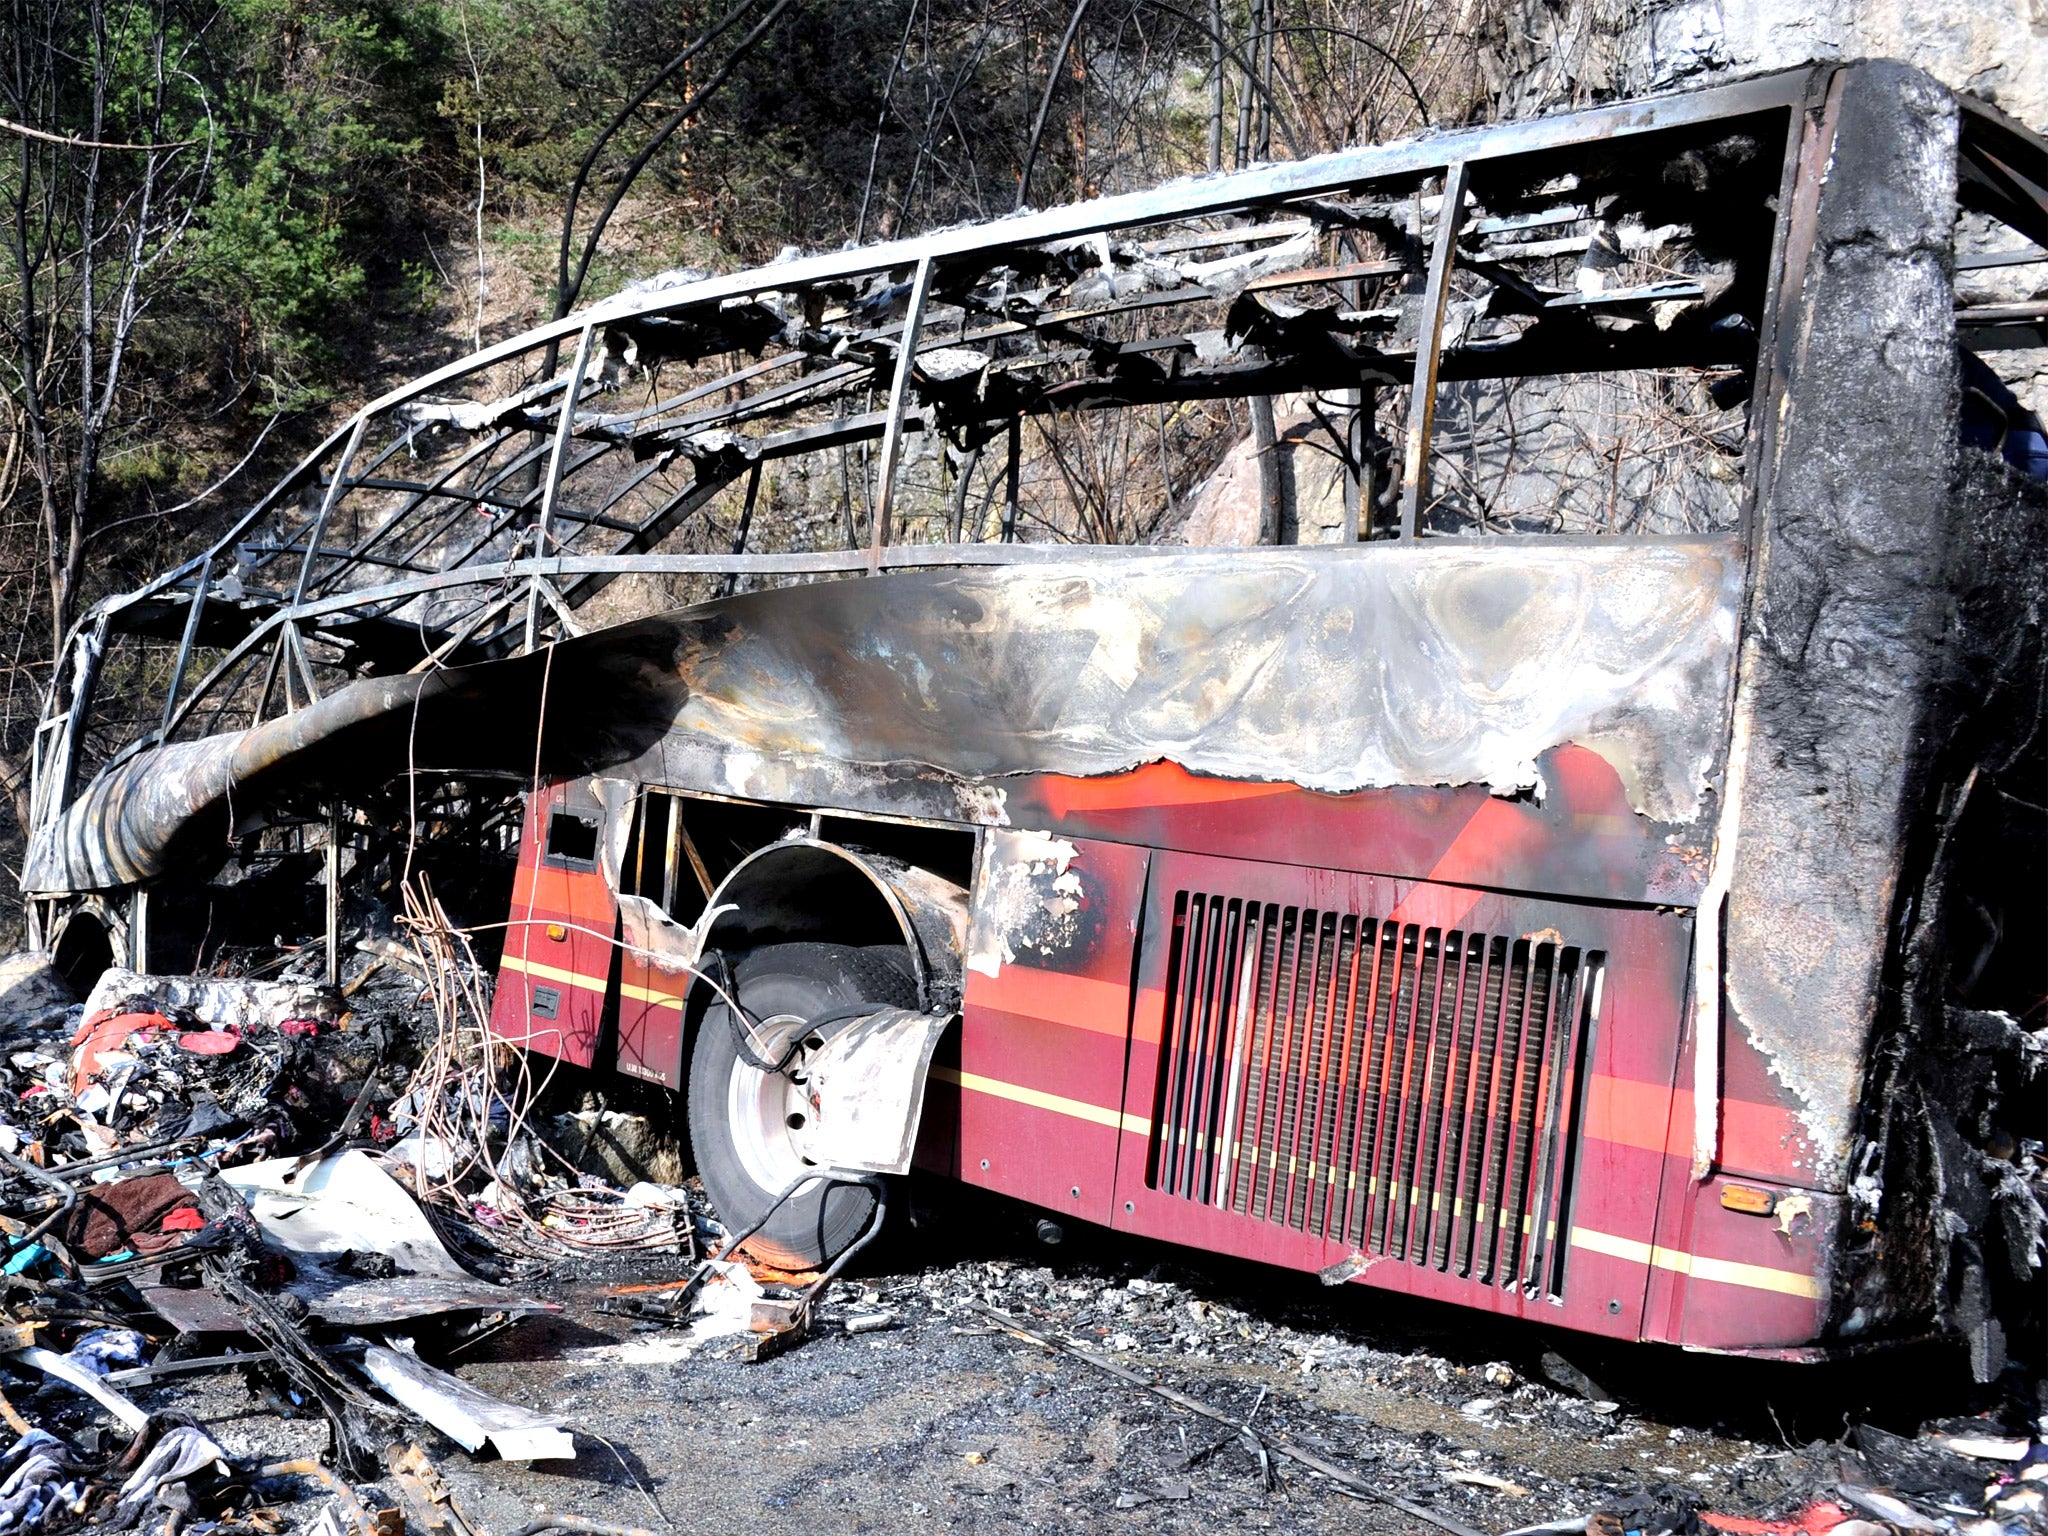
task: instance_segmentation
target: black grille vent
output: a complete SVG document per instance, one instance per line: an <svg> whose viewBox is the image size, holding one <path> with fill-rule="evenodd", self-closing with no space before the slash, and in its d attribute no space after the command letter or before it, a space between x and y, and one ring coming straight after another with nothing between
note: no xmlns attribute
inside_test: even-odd
<svg viewBox="0 0 2048 1536"><path fill-rule="evenodd" d="M1561 1296L1577 1120L1603 956L1564 943L1553 933L1512 938L1192 892L1177 894L1149 1180L1154 1189L1338 1241L1361 1251L1555 1298Z"/></svg>

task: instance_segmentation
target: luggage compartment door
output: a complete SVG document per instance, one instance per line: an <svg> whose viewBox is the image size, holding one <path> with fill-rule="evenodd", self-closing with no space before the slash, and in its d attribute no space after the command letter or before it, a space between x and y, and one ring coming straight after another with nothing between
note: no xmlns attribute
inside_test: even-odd
<svg viewBox="0 0 2048 1536"><path fill-rule="evenodd" d="M1108 1225L1118 1151L1134 951L1150 853L1143 848L1006 829L986 833L975 883L961 1028L946 1035L932 1069L926 1116L933 1126L956 1124L959 1179L1095 1223Z"/></svg>

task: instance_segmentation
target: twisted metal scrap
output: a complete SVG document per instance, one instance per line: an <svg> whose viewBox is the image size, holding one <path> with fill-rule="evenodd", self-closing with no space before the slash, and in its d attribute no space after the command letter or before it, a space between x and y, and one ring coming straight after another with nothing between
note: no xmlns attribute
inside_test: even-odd
<svg viewBox="0 0 2048 1536"><path fill-rule="evenodd" d="M230 1238L228 1246L205 1253L200 1263L210 1291L239 1315L247 1332L269 1351L278 1368L306 1398L319 1404L329 1423L332 1455L343 1474L358 1481L376 1476L381 1465L378 1450L402 1416L367 1393L338 1371L308 1340L286 1302L251 1285L247 1275L256 1257L258 1239L250 1212L239 1191L211 1173L197 1190L200 1212Z"/></svg>

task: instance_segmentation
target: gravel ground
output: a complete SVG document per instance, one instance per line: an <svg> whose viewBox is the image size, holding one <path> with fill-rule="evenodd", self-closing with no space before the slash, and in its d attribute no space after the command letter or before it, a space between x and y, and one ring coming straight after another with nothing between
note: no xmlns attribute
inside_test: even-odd
<svg viewBox="0 0 2048 1536"><path fill-rule="evenodd" d="M1050 1248L1035 1240L1030 1212L963 1192L943 1194L827 1301L816 1337L761 1365L742 1362L731 1338L693 1345L682 1331L602 1313L603 1283L565 1277L529 1289L563 1303L561 1314L526 1319L445 1362L487 1392L568 1416L580 1453L573 1463L505 1464L421 1434L476 1525L504 1532L546 1513L685 1532L759 1523L832 1531L1214 1529L1222 1522L1281 1532L1411 1532L1427 1527L1275 1456L1269 1488L1252 1453L1227 1430L1092 1367L1002 1334L968 1304L977 1301L1149 1373L1210 1406L1291 1441L1394 1493L1486 1533L1591 1510L1683 1502L1744 1514L1788 1514L1841 1474L1840 1437L1852 1419L1910 1431L1922 1419L1982 1406L1946 1357L1894 1354L1841 1368L1787 1367L1614 1346L1221 1259L1086 1231ZM231 1375L139 1395L147 1406L179 1406L216 1430L230 1451L281 1456L318 1450L320 1422L280 1420ZM1616 1401L1592 1401L1545 1379L1561 1353ZM847 1335L844 1318L881 1309L895 1314L887 1329Z"/></svg>

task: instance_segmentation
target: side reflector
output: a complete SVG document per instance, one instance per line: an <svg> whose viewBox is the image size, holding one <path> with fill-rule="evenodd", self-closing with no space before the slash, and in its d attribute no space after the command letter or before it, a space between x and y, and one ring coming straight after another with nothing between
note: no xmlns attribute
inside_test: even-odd
<svg viewBox="0 0 2048 1536"><path fill-rule="evenodd" d="M1776 1206L1776 1196L1772 1191L1737 1185L1725 1185L1721 1191L1720 1204L1728 1210L1763 1216L1771 1215Z"/></svg>
<svg viewBox="0 0 2048 1536"><path fill-rule="evenodd" d="M566 940L568 931L565 925L551 923L547 925L545 930L547 938L553 941L561 942Z"/></svg>

